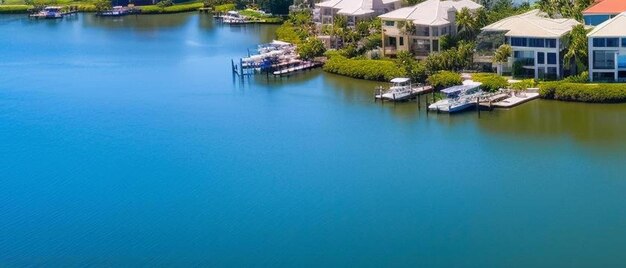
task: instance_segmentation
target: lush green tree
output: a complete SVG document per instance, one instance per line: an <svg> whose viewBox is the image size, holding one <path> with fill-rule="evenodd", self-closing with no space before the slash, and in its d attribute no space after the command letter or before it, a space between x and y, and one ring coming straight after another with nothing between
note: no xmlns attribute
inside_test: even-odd
<svg viewBox="0 0 626 268"><path fill-rule="evenodd" d="M107 0L97 0L94 2L95 10L98 12L102 12L108 10L110 10L112 5L111 6L111 1Z"/></svg>
<svg viewBox="0 0 626 268"><path fill-rule="evenodd" d="M583 25L576 25L568 35L568 41L567 48L566 52L563 57L565 68L569 69L572 64L572 59L576 66L576 72L580 72L585 70L588 59L588 48L587 31Z"/></svg>
<svg viewBox="0 0 626 268"><path fill-rule="evenodd" d="M427 79L427 82L435 88L435 89L440 90L444 88L456 85L462 84L462 79L460 74L456 72L448 71L442 71L430 75Z"/></svg>
<svg viewBox="0 0 626 268"><path fill-rule="evenodd" d="M263 9L268 11L274 14L288 14L289 12L289 6L294 2L291 0L256 0L256 4Z"/></svg>
<svg viewBox="0 0 626 268"><path fill-rule="evenodd" d="M323 55L325 51L324 45L322 41L314 37L309 37L309 38L300 44L299 44L297 49L299 54L300 58L309 60L319 56Z"/></svg>
<svg viewBox="0 0 626 268"><path fill-rule="evenodd" d="M511 46L507 44L503 44L496 50L494 54L493 61L494 63L498 64L500 71L502 67L502 64L506 63L513 52Z"/></svg>
<svg viewBox="0 0 626 268"><path fill-rule="evenodd" d="M461 11L457 12L456 18L456 22L458 30L457 34L460 39L466 40L470 40L474 38L476 34L479 30L477 22L474 16L471 11L467 8L462 8Z"/></svg>
<svg viewBox="0 0 626 268"><path fill-rule="evenodd" d="M425 65L421 62L417 61L411 53L407 51L400 51L396 56L396 60L399 66L400 66L405 70L408 77L414 82L424 82L427 76L426 69Z"/></svg>

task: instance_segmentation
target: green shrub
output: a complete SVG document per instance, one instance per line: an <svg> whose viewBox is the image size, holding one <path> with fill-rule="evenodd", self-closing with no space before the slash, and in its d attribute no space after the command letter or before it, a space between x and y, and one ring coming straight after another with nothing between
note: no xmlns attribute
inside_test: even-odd
<svg viewBox="0 0 626 268"><path fill-rule="evenodd" d="M455 72L447 71L441 71L431 75L427 78L427 82L431 85L437 90L441 90L441 89L453 86L462 84L462 79L460 74Z"/></svg>
<svg viewBox="0 0 626 268"><path fill-rule="evenodd" d="M479 73L475 74L472 74L472 80L482 83L481 88L484 91L491 92L495 92L502 88L505 88L509 86L508 80L500 75L488 73Z"/></svg>
<svg viewBox="0 0 626 268"><path fill-rule="evenodd" d="M162 8L169 7L169 6L173 6L173 4L172 0L162 0L158 2L157 5L158 6Z"/></svg>
<svg viewBox="0 0 626 268"><path fill-rule="evenodd" d="M547 99L553 99L567 101L587 102L596 103L615 103L626 102L626 84L616 84L600 83L596 84L574 83L560 81L558 82L546 82L539 85L540 90L539 91L540 97Z"/></svg>
<svg viewBox="0 0 626 268"><path fill-rule="evenodd" d="M532 88L536 86L536 81L533 79L526 79L515 83L511 83L510 85L513 90L517 92L524 91L528 89L528 88Z"/></svg>
<svg viewBox="0 0 626 268"><path fill-rule="evenodd" d="M172 13L177 13L184 12L195 11L202 7L205 4L197 2L198 3L178 4L166 7L160 7L157 5L153 5L143 6L139 7L142 14L149 14Z"/></svg>
<svg viewBox="0 0 626 268"><path fill-rule="evenodd" d="M11 14L28 13L29 9L30 9L33 7L29 5L0 5L0 14Z"/></svg>
<svg viewBox="0 0 626 268"><path fill-rule="evenodd" d="M589 80L589 73L586 71L583 72L577 75L567 77L563 80L566 82L575 83L587 83Z"/></svg>
<svg viewBox="0 0 626 268"><path fill-rule="evenodd" d="M396 77L402 77L406 75L406 73L403 68L397 66L393 61L385 60L353 59L349 59L337 54L328 53L325 55L333 55L326 63L323 67L324 71L354 78L381 81L388 81Z"/></svg>
<svg viewBox="0 0 626 268"><path fill-rule="evenodd" d="M300 58L305 59L312 59L316 57L324 55L325 49L324 45L322 41L314 37L310 37L305 41L299 44L297 48Z"/></svg>
<svg viewBox="0 0 626 268"><path fill-rule="evenodd" d="M234 10L236 10L236 5L231 3L227 4L224 4L213 7L216 12L226 12Z"/></svg>

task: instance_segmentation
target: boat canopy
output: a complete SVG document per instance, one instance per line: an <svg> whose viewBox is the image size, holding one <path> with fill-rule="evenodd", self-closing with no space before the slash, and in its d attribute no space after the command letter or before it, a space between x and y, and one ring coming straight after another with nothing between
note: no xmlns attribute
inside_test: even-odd
<svg viewBox="0 0 626 268"><path fill-rule="evenodd" d="M287 46L292 44L287 42L277 40L273 40L271 44L276 45Z"/></svg>
<svg viewBox="0 0 626 268"><path fill-rule="evenodd" d="M395 78L390 81L392 83L404 83L410 81L410 78Z"/></svg>
<svg viewBox="0 0 626 268"><path fill-rule="evenodd" d="M450 94L454 94L466 91L479 87L482 84L478 83L474 83L476 84L459 85L451 87L441 90L441 92L449 95Z"/></svg>
<svg viewBox="0 0 626 268"><path fill-rule="evenodd" d="M59 6L58 6L48 6L43 9L45 10L59 10L63 8Z"/></svg>

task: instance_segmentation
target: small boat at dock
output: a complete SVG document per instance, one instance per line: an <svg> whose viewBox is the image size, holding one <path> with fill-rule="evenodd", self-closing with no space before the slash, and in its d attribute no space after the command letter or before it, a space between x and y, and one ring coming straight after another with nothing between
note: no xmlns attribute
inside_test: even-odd
<svg viewBox="0 0 626 268"><path fill-rule="evenodd" d="M218 17L223 23L230 24L236 24L234 25L241 24L246 24L251 22L244 16L240 14L236 11L229 11L224 15L218 16Z"/></svg>
<svg viewBox="0 0 626 268"><path fill-rule="evenodd" d="M413 87L409 78L395 78L390 81L392 85L387 91L383 91L382 88L379 88L378 92L375 96L376 99L398 101L402 101L415 98L417 95L432 91L432 86L423 86Z"/></svg>
<svg viewBox="0 0 626 268"><path fill-rule="evenodd" d="M481 83L470 80L467 80L462 83L464 84L451 87L442 90L440 91L446 95L446 98L429 105L428 109L438 111L451 113L460 112L473 106L477 105L482 92L480 89Z"/></svg>
<svg viewBox="0 0 626 268"><path fill-rule="evenodd" d="M133 8L126 7L122 6L115 6L110 10L100 12L96 14L97 16L106 17L116 17L125 16L131 14L138 13L136 12L138 11Z"/></svg>
<svg viewBox="0 0 626 268"><path fill-rule="evenodd" d="M30 15L31 18L44 19L58 19L63 18L64 14L62 12L62 7L56 6L47 6L42 10L36 13Z"/></svg>

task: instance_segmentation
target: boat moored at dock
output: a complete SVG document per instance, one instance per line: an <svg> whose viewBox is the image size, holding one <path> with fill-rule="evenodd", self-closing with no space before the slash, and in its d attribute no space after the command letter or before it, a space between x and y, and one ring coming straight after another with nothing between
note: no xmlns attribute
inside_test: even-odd
<svg viewBox="0 0 626 268"><path fill-rule="evenodd" d="M115 17L126 16L126 15L139 13L139 10L132 7L117 6L113 6L112 9L105 11L97 13L96 14L97 16L106 17Z"/></svg>
<svg viewBox="0 0 626 268"><path fill-rule="evenodd" d="M58 6L47 6L42 10L36 13L30 15L31 18L35 18L40 19L38 18L47 19L58 19L63 18L64 14L62 11L62 7Z"/></svg>
<svg viewBox="0 0 626 268"><path fill-rule="evenodd" d="M469 80L467 80L462 83L464 84L451 87L442 90L440 91L446 95L446 98L438 101L428 106L428 110L433 110L451 113L460 112L473 106L477 105L479 99L482 93L480 89L482 83Z"/></svg>
<svg viewBox="0 0 626 268"><path fill-rule="evenodd" d="M392 85L387 91L383 91L380 87L375 97L376 99L396 101L401 101L408 100L414 98L418 95L428 92L432 90L432 86L423 86L413 87L410 78L395 78L390 81Z"/></svg>

